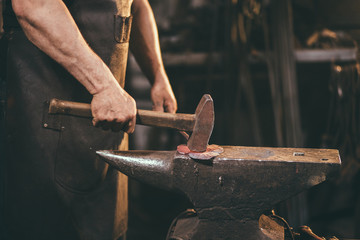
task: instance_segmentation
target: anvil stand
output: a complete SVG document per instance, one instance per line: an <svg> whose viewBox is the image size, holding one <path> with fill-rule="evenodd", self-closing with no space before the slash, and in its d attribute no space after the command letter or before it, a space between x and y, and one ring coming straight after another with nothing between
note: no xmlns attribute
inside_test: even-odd
<svg viewBox="0 0 360 240"><path fill-rule="evenodd" d="M112 166L128 176L163 189L179 192L187 196L194 206L196 214L189 218L180 218L172 233L172 239L190 239L194 240L201 239L207 240L211 239L282 240L264 233L259 226L259 218L264 211L272 209L274 205L326 180L330 176L339 171L341 163L338 150L317 149L271 148L224 146L224 152L209 161L202 161L191 158L187 155L182 155L174 151L97 151L99 155ZM181 229L187 231L177 231Z"/></svg>

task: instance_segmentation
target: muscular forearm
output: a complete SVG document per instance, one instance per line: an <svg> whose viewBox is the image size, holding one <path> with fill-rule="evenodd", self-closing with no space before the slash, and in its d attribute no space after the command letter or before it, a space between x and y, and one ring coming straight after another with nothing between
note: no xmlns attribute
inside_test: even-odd
<svg viewBox="0 0 360 240"><path fill-rule="evenodd" d="M153 110L158 111L176 112L177 108L177 103L168 78L163 65L159 43L158 34L156 25L152 10L147 0L133 0L133 27L130 42L130 47L134 55L142 70L145 74L152 84L151 93L151 97L153 104Z"/></svg>
<svg viewBox="0 0 360 240"><path fill-rule="evenodd" d="M98 56L89 48L64 3L60 0L12 0L15 13L26 35L32 43L62 65L79 81L84 85L91 94L95 94L108 86L115 86L116 81L108 68Z"/></svg>
<svg viewBox="0 0 360 240"><path fill-rule="evenodd" d="M16 15L28 39L44 52L67 69L93 96L91 107L94 125L98 125L98 123L103 121L110 122L114 131L118 131L120 126L129 133L134 131L136 110L136 105L134 99L123 90L117 82L110 70L104 63L90 48L85 41L67 8L61 0L12 0L13 8Z"/></svg>
<svg viewBox="0 0 360 240"><path fill-rule="evenodd" d="M165 74L160 49L156 24L151 8L147 0L134 0L132 9L133 17L133 26L131 34L130 43L130 47L135 57L141 68L145 74L152 83L157 79L163 79L158 77L158 75Z"/></svg>

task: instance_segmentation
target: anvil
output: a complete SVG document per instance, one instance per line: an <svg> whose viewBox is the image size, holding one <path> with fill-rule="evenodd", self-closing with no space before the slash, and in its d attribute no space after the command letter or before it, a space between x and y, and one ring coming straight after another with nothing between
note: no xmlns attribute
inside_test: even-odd
<svg viewBox="0 0 360 240"><path fill-rule="evenodd" d="M186 195L193 205L198 215L189 227L189 231L183 239L230 239L259 240L272 239L263 233L259 227L259 217L264 211L272 209L274 205L324 181L339 170L341 163L338 150L320 149L280 148L223 146L224 152L209 161L196 160L175 151L97 151L100 156L113 167L132 178L167 190L176 191Z"/></svg>

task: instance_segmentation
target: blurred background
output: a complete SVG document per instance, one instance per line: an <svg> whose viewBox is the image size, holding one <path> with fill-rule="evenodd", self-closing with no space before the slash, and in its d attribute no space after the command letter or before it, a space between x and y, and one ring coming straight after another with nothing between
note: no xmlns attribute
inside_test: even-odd
<svg viewBox="0 0 360 240"><path fill-rule="evenodd" d="M209 143L223 145L287 147L332 148L339 149L343 164L341 173L332 180L324 183L277 206L276 213L287 220L291 226L296 227L305 224L311 227L314 232L322 236L335 236L345 238L360 238L360 174L360 87L358 57L358 43L360 39L360 2L356 0L158 0L149 0L157 21L164 63L178 102L178 113L193 113L203 94L208 93L213 97L215 106L215 127ZM164 239L171 222L178 214L191 206L185 197L157 189L129 179L129 207L130 211L128 239ZM185 139L176 131L137 126L135 132L130 138L130 149L175 150L177 145L185 143ZM136 99L138 108L151 109L150 86L130 53L128 66L126 89Z"/></svg>

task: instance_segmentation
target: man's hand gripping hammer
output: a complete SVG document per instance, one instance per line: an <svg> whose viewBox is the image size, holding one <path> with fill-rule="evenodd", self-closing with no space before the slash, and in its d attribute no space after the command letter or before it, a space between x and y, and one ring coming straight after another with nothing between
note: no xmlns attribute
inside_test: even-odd
<svg viewBox="0 0 360 240"><path fill-rule="evenodd" d="M213 101L210 95L205 94L200 101L194 114L178 114L137 109L137 118L136 123L138 124L150 126L170 128L182 131L192 132L187 143L187 147L194 152L202 152L206 151L208 143L214 127L214 108ZM92 117L90 104L67 101L55 99L51 99L49 107L49 114L63 114L84 117Z"/></svg>

